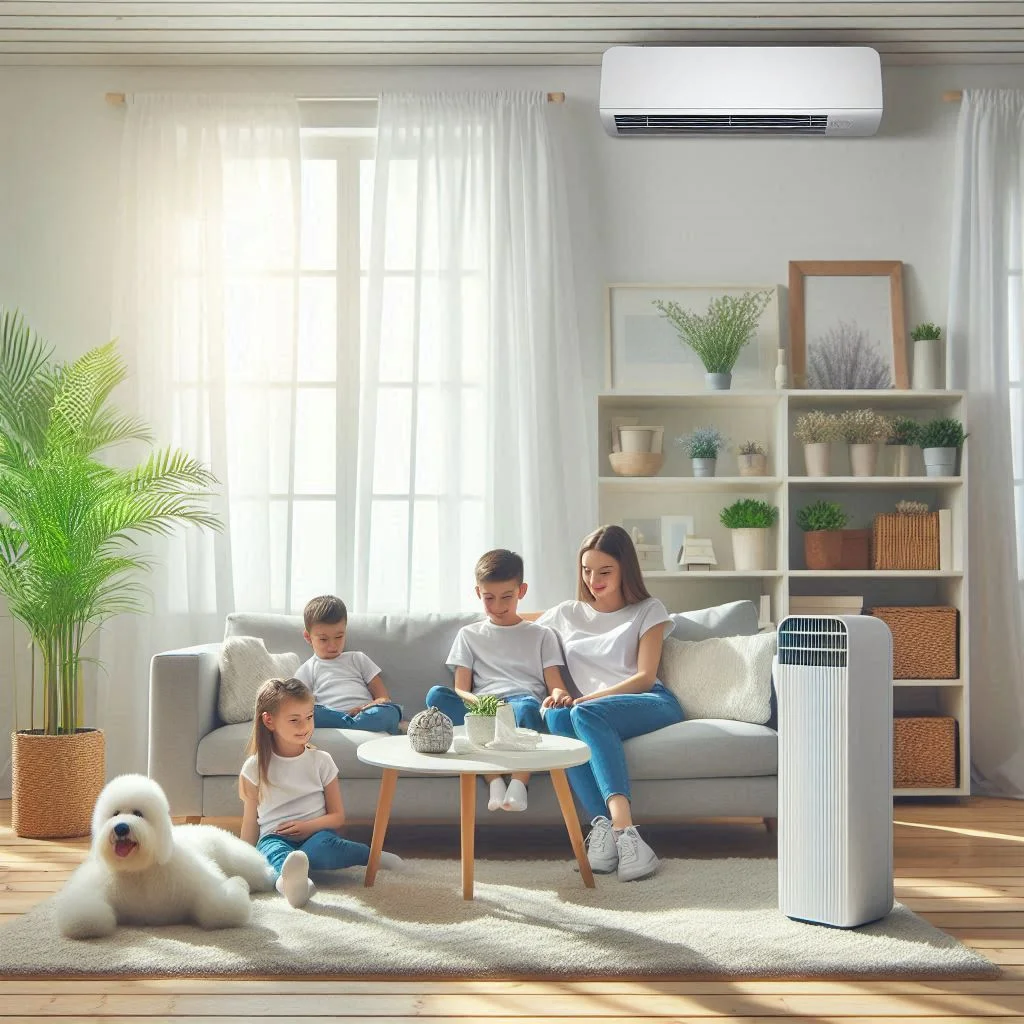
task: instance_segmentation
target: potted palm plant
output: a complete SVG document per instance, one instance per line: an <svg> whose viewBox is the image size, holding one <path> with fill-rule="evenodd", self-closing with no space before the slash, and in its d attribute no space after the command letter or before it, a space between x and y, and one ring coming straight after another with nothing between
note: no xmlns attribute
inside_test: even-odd
<svg viewBox="0 0 1024 1024"><path fill-rule="evenodd" d="M806 565L809 570L834 570L841 567L843 555L843 530L849 518L838 503L823 500L819 500L801 508L797 514L797 524L804 533Z"/></svg>
<svg viewBox="0 0 1024 1024"><path fill-rule="evenodd" d="M773 296L771 289L757 292L747 292L740 296L724 295L712 299L704 315L683 308L673 301L653 300L653 304L677 331L680 341L694 351L704 365L706 388L713 390L730 389L732 372L743 348L752 340L759 321Z"/></svg>
<svg viewBox="0 0 1024 1024"><path fill-rule="evenodd" d="M957 456L967 436L960 421L954 418L937 418L922 424L917 434L916 443L922 450L927 476L955 476L957 472Z"/></svg>
<svg viewBox="0 0 1024 1024"><path fill-rule="evenodd" d="M717 428L710 426L695 428L693 432L677 439L677 443L682 447L692 463L694 477L715 477L718 454L726 447L727 439Z"/></svg>
<svg viewBox="0 0 1024 1024"><path fill-rule="evenodd" d="M757 571L766 569L766 536L769 529L774 526L778 518L778 508L762 500L752 499L740 499L720 511L720 523L730 531L732 543L735 569L739 571Z"/></svg>
<svg viewBox="0 0 1024 1024"><path fill-rule="evenodd" d="M14 312L0 310L0 588L12 616L26 627L42 669L38 694L34 678L14 680L15 733L12 738L12 826L19 836L47 838L88 834L93 805L106 780L103 732L84 726L82 670L86 644L103 622L113 616L142 610L139 584L131 578L150 566L133 548L138 535L166 533L177 524L219 525L206 503L214 477L185 453L169 448L151 452L145 462L128 469L117 468L99 458L110 447L127 441L150 442L150 432L142 421L118 412L109 397L127 374L113 342L95 349L70 363L54 364L49 349ZM29 727L18 729L17 712L20 688L28 689Z"/></svg>
<svg viewBox="0 0 1024 1024"><path fill-rule="evenodd" d="M851 469L854 476L874 476L878 453L878 444L887 440L891 432L891 427L887 419L870 409L848 410L839 416L842 439L849 445Z"/></svg>
<svg viewBox="0 0 1024 1024"><path fill-rule="evenodd" d="M829 476L830 444L842 440L839 416L819 410L812 410L796 418L794 436L803 446L807 476Z"/></svg>

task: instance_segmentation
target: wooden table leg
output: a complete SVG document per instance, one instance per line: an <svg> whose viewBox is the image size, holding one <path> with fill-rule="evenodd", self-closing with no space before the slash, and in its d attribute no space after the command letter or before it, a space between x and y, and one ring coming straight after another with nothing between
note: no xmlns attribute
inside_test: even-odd
<svg viewBox="0 0 1024 1024"><path fill-rule="evenodd" d="M586 887L595 888L595 881L587 855L568 779L563 769L551 769L550 775L565 823L571 844L579 866L581 876Z"/></svg>
<svg viewBox="0 0 1024 1024"><path fill-rule="evenodd" d="M364 887L373 887L387 830L399 770L386 768L382 772L381 782L368 861L364 878Z"/></svg>
<svg viewBox="0 0 1024 1024"><path fill-rule="evenodd" d="M460 778L461 859L463 894L464 900L472 900L474 895L474 843L475 835L476 775L471 773L461 773Z"/></svg>

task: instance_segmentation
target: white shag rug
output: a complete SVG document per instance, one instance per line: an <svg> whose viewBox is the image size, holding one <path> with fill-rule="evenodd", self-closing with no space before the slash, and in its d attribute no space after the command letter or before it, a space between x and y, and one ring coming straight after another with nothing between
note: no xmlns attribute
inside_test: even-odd
<svg viewBox="0 0 1024 1024"><path fill-rule="evenodd" d="M52 898L0 930L0 969L6 975L121 976L298 975L509 978L580 977L771 977L888 978L993 977L1000 973L995 965L898 904L886 919L851 931L793 922L778 912L776 900L777 861L770 859L670 860L650 879L622 885L612 876L597 876L597 889L588 890L566 861L477 861L475 901L462 900L459 863L451 860L412 860L404 871L380 871L373 889L362 887L362 868L327 876L306 909L294 910L276 893L254 896L253 919L246 928L205 932L197 927L121 928L109 940L64 940L56 931Z"/></svg>

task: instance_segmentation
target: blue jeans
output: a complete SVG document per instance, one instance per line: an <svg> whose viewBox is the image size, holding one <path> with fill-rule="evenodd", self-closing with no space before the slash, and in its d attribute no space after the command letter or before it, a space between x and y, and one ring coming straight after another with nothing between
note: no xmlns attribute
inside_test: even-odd
<svg viewBox="0 0 1024 1024"><path fill-rule="evenodd" d="M375 704L353 715L319 704L314 705L314 728L331 728L368 731L395 735L399 734L399 725L402 715L402 708L393 702L385 704Z"/></svg>
<svg viewBox="0 0 1024 1024"><path fill-rule="evenodd" d="M548 708L544 717L548 729L552 734L578 738L587 744L591 751L590 762L566 770L572 789L590 818L607 815L607 800L618 793L630 799L630 786L623 741L683 721L683 712L676 698L657 681L651 691L635 694L617 694L588 701L570 708Z"/></svg>
<svg viewBox="0 0 1024 1024"><path fill-rule="evenodd" d="M429 690L426 699L426 706L438 709L450 718L455 726L463 725L467 708L455 689L447 686L436 685ZM534 696L527 694L516 694L503 699L513 707L517 726L542 732L546 731L540 711L540 703Z"/></svg>
<svg viewBox="0 0 1024 1024"><path fill-rule="evenodd" d="M364 866L368 863L369 849L367 845L342 838L333 831L319 830L303 841L290 839L276 834L268 834L258 841L257 848L280 875L282 864L288 855L295 850L302 850L308 857L310 870L319 871L337 870L353 866Z"/></svg>

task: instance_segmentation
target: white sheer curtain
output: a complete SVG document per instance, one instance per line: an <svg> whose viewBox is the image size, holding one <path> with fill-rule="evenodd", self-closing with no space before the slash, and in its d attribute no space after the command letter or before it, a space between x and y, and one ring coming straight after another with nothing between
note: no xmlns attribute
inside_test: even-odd
<svg viewBox="0 0 1024 1024"><path fill-rule="evenodd" d="M950 291L948 385L967 390L970 472L969 508L971 527L969 554L971 624L971 733L976 791L1024 797L1024 528L1024 406L1021 395L1021 369L1024 362L1022 263L1022 209L1024 205L1024 91L967 90L964 94L958 127Z"/></svg>
<svg viewBox="0 0 1024 1024"><path fill-rule="evenodd" d="M472 567L477 557L491 547L509 547L522 553L531 590L528 607L543 607L573 594L573 557L583 534L594 525L594 447L587 431L566 200L549 108L542 93L383 95L380 103L362 363L357 497L355 606L360 610L446 611L474 607Z"/></svg>
<svg viewBox="0 0 1024 1024"><path fill-rule="evenodd" d="M137 406L161 444L176 444L210 465L220 482L217 506L227 529L218 535L193 529L154 542L153 615L114 620L102 636L98 716L108 733L108 771L145 769L149 660L155 652L222 636L225 613L238 606L266 610L287 608L289 580L286 571L293 541L291 489L295 471L299 318L297 273L301 176L298 108L294 99L280 96L134 95L127 110L121 164L121 241L114 307L114 334L120 338L137 386Z"/></svg>

